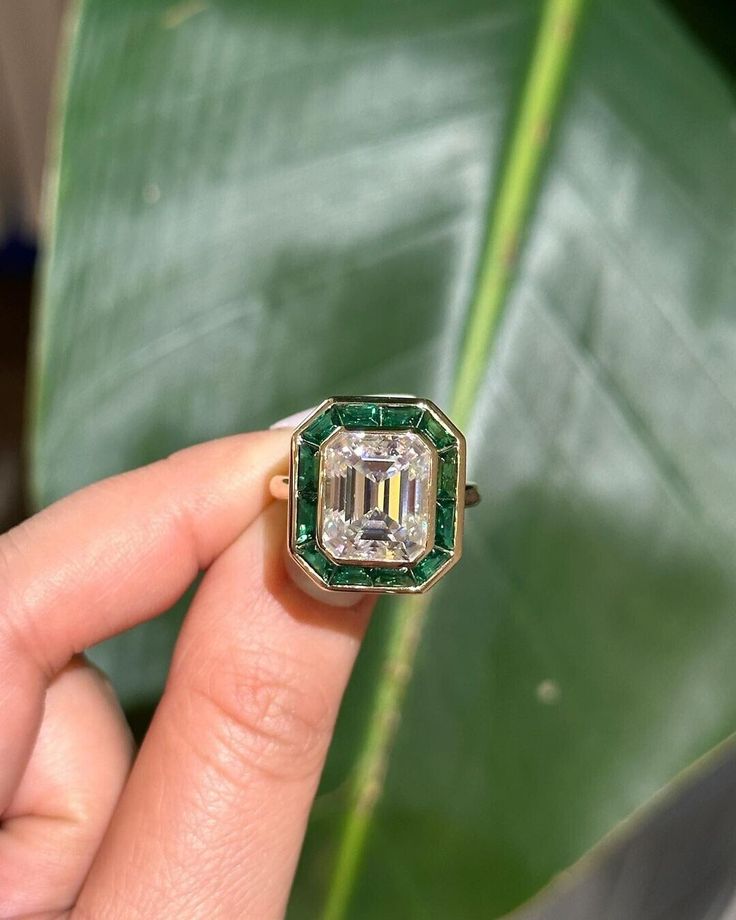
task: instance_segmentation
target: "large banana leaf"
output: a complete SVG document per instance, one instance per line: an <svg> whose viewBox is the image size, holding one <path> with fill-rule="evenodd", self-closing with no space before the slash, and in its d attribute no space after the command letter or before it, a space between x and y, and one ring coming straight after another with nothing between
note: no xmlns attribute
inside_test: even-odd
<svg viewBox="0 0 736 920"><path fill-rule="evenodd" d="M392 0L379 3L89 0L78 9L68 65L65 107L49 189L49 246L36 333L31 481L42 504L102 475L143 463L193 441L265 424L334 392L418 392L452 410L469 435L470 468L486 499L468 518L466 558L424 604L385 606L377 615L346 700L292 899L293 918L492 918L518 905L731 733L736 725L736 578L732 567L736 522L735 105L718 73L658 6L638 0L566 0ZM175 614L97 650L131 709L156 698L178 620Z"/></svg>

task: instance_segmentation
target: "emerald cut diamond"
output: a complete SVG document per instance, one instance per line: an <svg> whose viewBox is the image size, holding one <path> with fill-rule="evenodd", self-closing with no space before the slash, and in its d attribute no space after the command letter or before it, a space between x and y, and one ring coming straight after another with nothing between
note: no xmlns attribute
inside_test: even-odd
<svg viewBox="0 0 736 920"><path fill-rule="evenodd" d="M458 561L462 548L465 478L465 442L462 434L431 400L410 397L336 397L325 400L295 431L292 439L289 504L289 557L310 583L326 590L381 593L417 593L427 590Z"/></svg>
<svg viewBox="0 0 736 920"><path fill-rule="evenodd" d="M414 563L430 551L434 543L435 491L437 452L419 432L408 430L356 430L338 429L320 447L319 517L317 539L325 554L337 563L369 563L387 566L403 566Z"/></svg>

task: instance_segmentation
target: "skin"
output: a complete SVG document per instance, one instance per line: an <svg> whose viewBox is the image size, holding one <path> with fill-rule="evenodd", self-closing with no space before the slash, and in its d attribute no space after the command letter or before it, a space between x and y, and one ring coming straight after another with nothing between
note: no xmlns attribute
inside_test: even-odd
<svg viewBox="0 0 736 920"><path fill-rule="evenodd" d="M193 447L147 467L97 483L53 505L0 538L0 918L117 920L121 918L255 918L265 920L283 917L309 814L340 702L373 602L366 597L350 609L334 608L304 595L288 578L284 565L285 506L272 500L268 480L285 470L289 432L275 430L241 435ZM204 569L204 576L180 634L165 692L141 749L136 754L121 710L108 681L82 657L83 649L165 611Z"/></svg>

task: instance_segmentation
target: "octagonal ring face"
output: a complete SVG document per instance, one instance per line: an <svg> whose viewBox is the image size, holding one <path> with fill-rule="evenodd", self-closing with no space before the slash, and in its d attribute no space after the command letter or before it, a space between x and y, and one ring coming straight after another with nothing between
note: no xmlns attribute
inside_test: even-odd
<svg viewBox="0 0 736 920"><path fill-rule="evenodd" d="M290 556L313 583L326 590L383 593L419 593L430 587L457 562L461 554L465 482L465 441L463 435L430 400L405 397L336 397L325 400L293 434L290 473L288 549Z"/></svg>

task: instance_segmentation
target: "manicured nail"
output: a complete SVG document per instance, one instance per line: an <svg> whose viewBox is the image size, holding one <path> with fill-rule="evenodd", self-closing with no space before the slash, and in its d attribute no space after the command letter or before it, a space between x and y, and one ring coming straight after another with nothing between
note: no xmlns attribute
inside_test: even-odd
<svg viewBox="0 0 736 920"><path fill-rule="evenodd" d="M290 429L295 429L299 425L313 412L315 407L311 407L309 408L295 413L277 421L270 425L270 430L275 429L281 429L285 428Z"/></svg>
<svg viewBox="0 0 736 920"><path fill-rule="evenodd" d="M308 409L292 414L270 425L270 429L279 429L284 428L293 429L297 427L317 408L314 406ZM382 396L395 397L403 397L414 398L409 394L394 394L374 394L378 397Z"/></svg>

